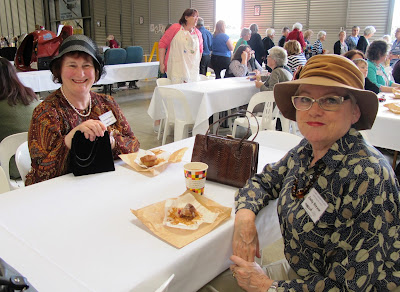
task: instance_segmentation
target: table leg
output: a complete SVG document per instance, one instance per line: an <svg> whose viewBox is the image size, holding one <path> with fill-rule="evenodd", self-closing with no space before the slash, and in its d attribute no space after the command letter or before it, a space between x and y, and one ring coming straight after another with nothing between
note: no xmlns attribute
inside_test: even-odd
<svg viewBox="0 0 400 292"><path fill-rule="evenodd" d="M394 155L392 167L394 170L396 167L396 165L398 152L399 151L395 150Z"/></svg>
<svg viewBox="0 0 400 292"><path fill-rule="evenodd" d="M215 122L219 120L219 113L214 113L213 116L213 122ZM214 124L212 131L213 131L213 134L217 134L216 133L218 127L218 124Z"/></svg>

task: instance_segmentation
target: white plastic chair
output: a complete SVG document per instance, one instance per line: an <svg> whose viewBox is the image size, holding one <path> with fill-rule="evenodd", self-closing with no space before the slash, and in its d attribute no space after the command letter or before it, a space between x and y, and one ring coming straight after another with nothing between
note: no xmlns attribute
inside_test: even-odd
<svg viewBox="0 0 400 292"><path fill-rule="evenodd" d="M225 69L221 70L220 74L221 78L224 78L226 73L226 70L228 69Z"/></svg>
<svg viewBox="0 0 400 292"><path fill-rule="evenodd" d="M166 78L158 78L156 81L157 86L161 86L170 85L172 84L172 81L170 79Z"/></svg>
<svg viewBox="0 0 400 292"><path fill-rule="evenodd" d="M252 112L256 105L263 103L265 103L263 112L262 117L256 117L261 130L275 130L276 120L273 115L273 111L274 97L273 91L265 91L254 94L251 99L246 110ZM247 117L240 117L235 119L233 126L232 132L232 136L235 137L237 128L237 126L241 126L247 128L248 126ZM245 114L249 117L250 121L250 127L253 134L257 131L257 123L254 118L249 113Z"/></svg>
<svg viewBox="0 0 400 292"><path fill-rule="evenodd" d="M28 136L28 132L24 132L20 133L14 134L3 139L0 143L0 163L3 168L7 178L10 185L10 190L16 189L23 185L22 181L11 181L9 171L9 163L12 156L15 155L18 148L23 142L27 141Z"/></svg>
<svg viewBox="0 0 400 292"><path fill-rule="evenodd" d="M168 291L168 287L171 282L173 279L175 275L173 274L154 292L166 292Z"/></svg>
<svg viewBox="0 0 400 292"><path fill-rule="evenodd" d="M287 132L270 130L260 131L254 141L259 142L260 146L264 146L272 148L279 150L288 151L299 144L302 139L301 137ZM252 140L255 135L254 133L248 140Z"/></svg>
<svg viewBox="0 0 400 292"><path fill-rule="evenodd" d="M188 137L189 131L189 127L194 125L195 122L185 96L184 93L177 89L164 87L159 87L159 92L163 102L163 106L166 114L162 144L163 146L169 133L169 129L172 124L174 124L174 141L178 141Z"/></svg>
<svg viewBox="0 0 400 292"><path fill-rule="evenodd" d="M8 180L6 175L2 167L0 165L0 194L10 191L10 187L9 180Z"/></svg>
<svg viewBox="0 0 400 292"><path fill-rule="evenodd" d="M17 148L17 150L15 156L15 158L18 170L21 176L23 182L25 183L26 177L31 168L31 160L28 146L28 142L27 141L23 143Z"/></svg>

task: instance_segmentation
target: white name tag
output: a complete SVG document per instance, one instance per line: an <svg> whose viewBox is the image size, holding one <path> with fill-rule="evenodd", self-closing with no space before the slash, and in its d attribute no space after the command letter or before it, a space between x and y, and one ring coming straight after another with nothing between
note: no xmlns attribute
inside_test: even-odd
<svg viewBox="0 0 400 292"><path fill-rule="evenodd" d="M306 196L302 204L301 204L304 209L311 218L315 224L317 222L325 211L327 209L328 205L327 203L315 189L316 188L312 188L308 194Z"/></svg>
<svg viewBox="0 0 400 292"><path fill-rule="evenodd" d="M99 118L103 123L106 127L107 127L113 124L117 121L111 110L99 116Z"/></svg>

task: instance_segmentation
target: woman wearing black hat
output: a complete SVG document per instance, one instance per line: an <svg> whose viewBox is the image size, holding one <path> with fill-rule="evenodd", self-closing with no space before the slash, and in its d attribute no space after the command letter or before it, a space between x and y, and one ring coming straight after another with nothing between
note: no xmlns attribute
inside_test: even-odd
<svg viewBox="0 0 400 292"><path fill-rule="evenodd" d="M91 39L83 35L74 35L65 39L60 47L59 55L54 58L50 64L50 68L54 81L62 84L61 88L50 95L34 110L28 137L29 148L32 161L32 170L27 174L26 185L32 184L68 173L68 162L72 139L76 131L82 131L86 138L93 142L96 137L102 137L106 129L110 134L110 142L114 157L117 158L119 154L139 151L139 143L118 105L111 96L107 96L91 92L92 85L99 80L103 72L103 63L97 54L97 46ZM107 127L98 117L110 111L115 118L115 122Z"/></svg>

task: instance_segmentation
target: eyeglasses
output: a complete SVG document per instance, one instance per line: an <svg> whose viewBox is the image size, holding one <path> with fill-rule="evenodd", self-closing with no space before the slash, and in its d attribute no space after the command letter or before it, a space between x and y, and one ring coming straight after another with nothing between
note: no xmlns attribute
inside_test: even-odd
<svg viewBox="0 0 400 292"><path fill-rule="evenodd" d="M345 96L327 96L316 99L310 97L304 96L292 96L292 102L296 110L302 111L306 111L310 109L314 103L315 102L317 102L320 108L327 111L335 111L339 110L340 107L344 100L350 99L349 95Z"/></svg>

